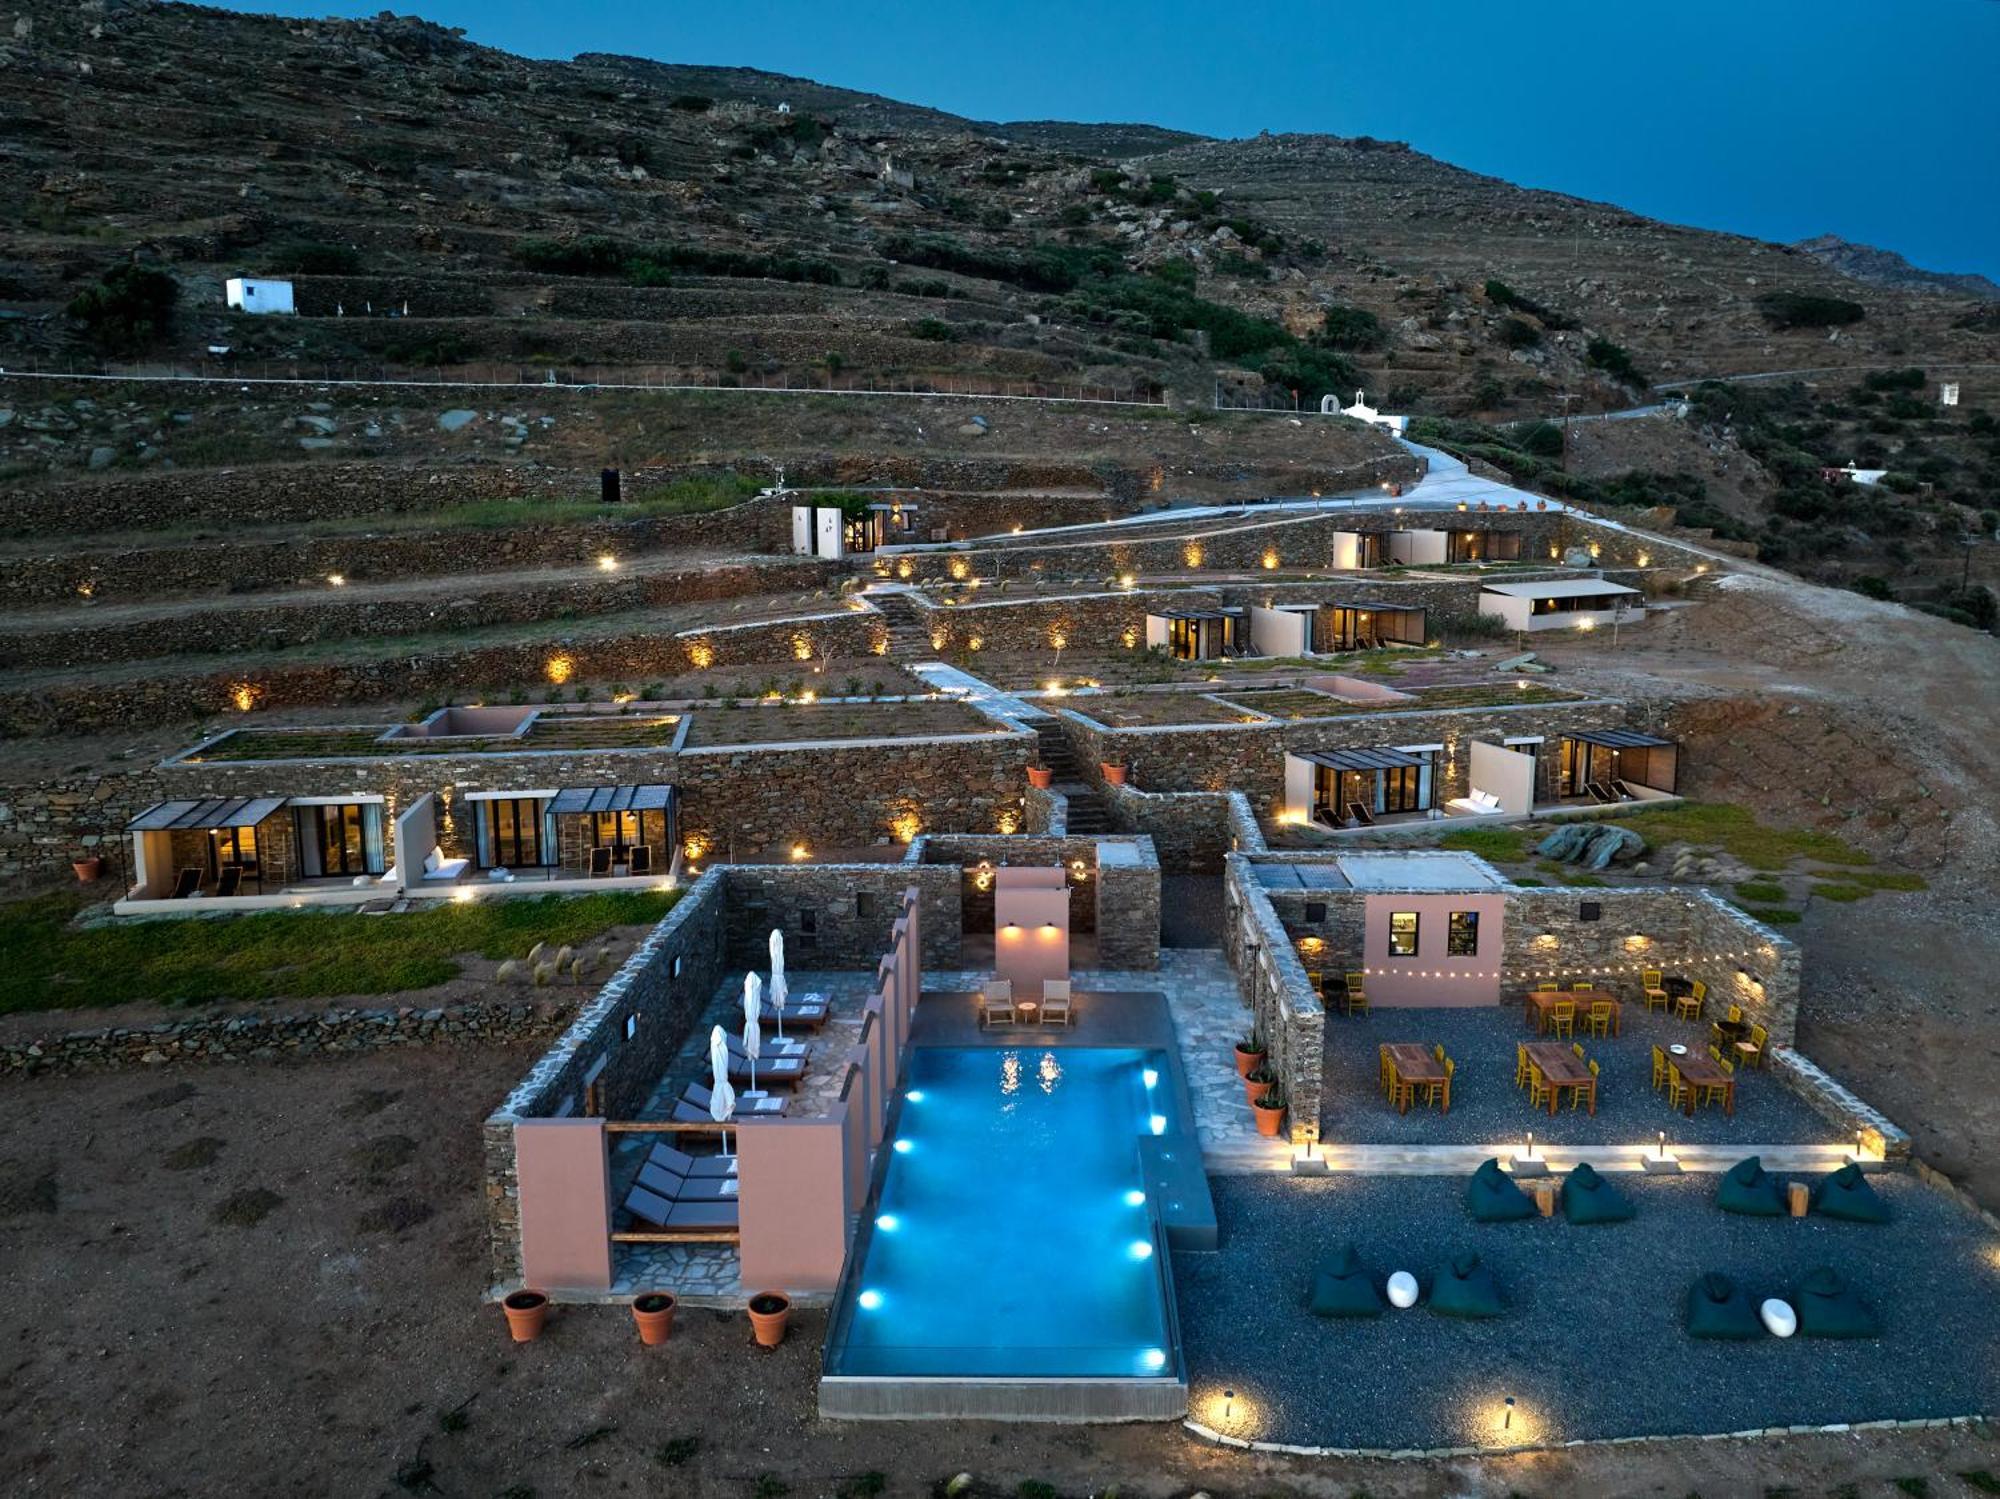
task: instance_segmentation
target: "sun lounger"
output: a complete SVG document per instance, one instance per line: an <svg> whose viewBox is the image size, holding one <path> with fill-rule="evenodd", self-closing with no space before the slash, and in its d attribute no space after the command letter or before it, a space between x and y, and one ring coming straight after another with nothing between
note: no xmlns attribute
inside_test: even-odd
<svg viewBox="0 0 2000 1499"><path fill-rule="evenodd" d="M797 1055L762 1056L753 1063L747 1055L732 1050L730 1064L730 1077L732 1082L754 1083L760 1087L769 1084L791 1085L801 1080L806 1070L805 1058Z"/></svg>
<svg viewBox="0 0 2000 1499"><path fill-rule="evenodd" d="M218 897L231 897L239 894L244 869L239 865L230 865L221 870L214 893Z"/></svg>
<svg viewBox="0 0 2000 1499"><path fill-rule="evenodd" d="M811 992L789 997L782 1016L783 1024L815 1030L825 1025L830 1017L830 1000L824 993Z"/></svg>
<svg viewBox="0 0 2000 1499"><path fill-rule="evenodd" d="M1346 809L1349 820L1356 826L1370 826L1374 825L1375 820L1370 810L1363 802L1349 802Z"/></svg>
<svg viewBox="0 0 2000 1499"><path fill-rule="evenodd" d="M588 869L588 876L593 878L609 876L612 868L613 849L608 846L599 846L590 850Z"/></svg>
<svg viewBox="0 0 2000 1499"><path fill-rule="evenodd" d="M643 876L651 873L652 866L652 851L650 845L637 845L630 850L628 865L628 873L632 876Z"/></svg>
<svg viewBox="0 0 2000 1499"><path fill-rule="evenodd" d="M737 1157L719 1155L697 1156L663 1143L657 1143L651 1149L647 1158L647 1163L661 1166L682 1177L694 1178L734 1176L737 1172Z"/></svg>
<svg viewBox="0 0 2000 1499"><path fill-rule="evenodd" d="M748 1098L738 1095L735 1116L783 1113L784 1099L774 1097ZM689 1083L683 1092L680 1100L706 1118L710 1118L711 1091L700 1083Z"/></svg>
<svg viewBox="0 0 2000 1499"><path fill-rule="evenodd" d="M739 1179L733 1177L711 1177L689 1178L674 1173L664 1167L649 1162L641 1166L637 1176L637 1185L676 1202L692 1202L734 1200Z"/></svg>
<svg viewBox="0 0 2000 1499"><path fill-rule="evenodd" d="M624 1206L633 1217L654 1230L695 1232L737 1229L739 1225L738 1211L736 1201L705 1201L693 1202L672 1200L648 1188L635 1186L627 1196Z"/></svg>
<svg viewBox="0 0 2000 1499"><path fill-rule="evenodd" d="M181 870L171 894L170 899L184 899L198 895L200 891L201 869L190 866Z"/></svg>

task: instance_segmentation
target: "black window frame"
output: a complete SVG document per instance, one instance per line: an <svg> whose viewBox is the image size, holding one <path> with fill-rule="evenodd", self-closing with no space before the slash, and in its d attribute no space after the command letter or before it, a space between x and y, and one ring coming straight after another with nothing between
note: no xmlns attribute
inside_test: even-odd
<svg viewBox="0 0 2000 1499"><path fill-rule="evenodd" d="M1446 957L1477 957L1479 948L1480 914L1477 910L1449 911L1447 926L1447 942ZM1462 937L1469 932L1470 947L1462 945Z"/></svg>
<svg viewBox="0 0 2000 1499"><path fill-rule="evenodd" d="M1421 954L1421 911L1391 911L1389 916L1387 956L1394 958L1415 958ZM1409 948L1403 951L1399 946L1398 920L1407 917L1409 921Z"/></svg>

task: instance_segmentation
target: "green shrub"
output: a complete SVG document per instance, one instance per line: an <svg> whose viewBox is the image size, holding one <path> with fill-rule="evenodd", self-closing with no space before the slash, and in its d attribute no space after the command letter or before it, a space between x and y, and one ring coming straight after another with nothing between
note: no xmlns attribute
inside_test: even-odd
<svg viewBox="0 0 2000 1499"><path fill-rule="evenodd" d="M1644 385L1644 379L1634 364L1628 351L1619 344L1603 338L1591 338L1586 349L1586 361L1590 366L1602 370L1624 383L1635 386Z"/></svg>
<svg viewBox="0 0 2000 1499"><path fill-rule="evenodd" d="M1502 318L1496 330L1496 337L1503 346L1513 349L1527 348L1539 344L1542 335L1533 325L1517 317Z"/></svg>
<svg viewBox="0 0 2000 1499"><path fill-rule="evenodd" d="M1332 348L1351 351L1365 351L1380 347L1386 340L1385 330L1376 315L1364 309L1338 306L1326 309L1319 341Z"/></svg>
<svg viewBox="0 0 2000 1499"><path fill-rule="evenodd" d="M915 321L908 326L909 335L920 340L943 342L949 342L954 340L957 335L949 323L939 319L926 317Z"/></svg>
<svg viewBox="0 0 2000 1499"><path fill-rule="evenodd" d="M714 107L714 99L704 95L690 93L673 96L668 102L669 108L686 113L707 113Z"/></svg>
<svg viewBox="0 0 2000 1499"><path fill-rule="evenodd" d="M1865 318L1865 309L1861 304L1842 298L1800 292L1770 292L1758 297L1754 305L1771 328L1781 330L1845 326Z"/></svg>
<svg viewBox="0 0 2000 1499"><path fill-rule="evenodd" d="M166 337L172 328L180 288L173 277L161 269L127 263L112 267L97 284L82 291L68 303L68 315L81 321L89 340L105 352L127 352L143 349Z"/></svg>

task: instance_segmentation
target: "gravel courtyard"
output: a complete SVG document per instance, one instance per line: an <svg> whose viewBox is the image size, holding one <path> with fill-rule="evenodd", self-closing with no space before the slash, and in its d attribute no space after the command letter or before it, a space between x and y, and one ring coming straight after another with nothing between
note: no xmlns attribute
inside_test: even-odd
<svg viewBox="0 0 2000 1499"><path fill-rule="evenodd" d="M1713 1208L1714 1175L1655 1180L1622 1174L1609 1178L1639 1204L1638 1217L1624 1224L1574 1228L1562 1219L1475 1225L1463 1209L1464 1178L1212 1178L1224 1247L1214 1254L1177 1253L1173 1265L1196 1418L1238 1436L1302 1445L1385 1448L1491 1445L1973 1414L2000 1403L2000 1277L1991 1233L1946 1195L1901 1174L1873 1179L1897 1215L1887 1227L1726 1215ZM1884 1320L1880 1339L1848 1342L1801 1338L1728 1344L1691 1339L1681 1330L1686 1291L1699 1273L1718 1269L1759 1298L1782 1294L1807 1269L1834 1265ZM1473 1249L1495 1270L1509 1315L1491 1322L1458 1322L1418 1308L1361 1321L1322 1320L1305 1310L1315 1269L1351 1240L1379 1276L1409 1268L1423 1284L1450 1254ZM1517 1400L1514 1428L1503 1432L1498 1416L1507 1395ZM1219 1421L1222 1389L1235 1390L1234 1423Z"/></svg>

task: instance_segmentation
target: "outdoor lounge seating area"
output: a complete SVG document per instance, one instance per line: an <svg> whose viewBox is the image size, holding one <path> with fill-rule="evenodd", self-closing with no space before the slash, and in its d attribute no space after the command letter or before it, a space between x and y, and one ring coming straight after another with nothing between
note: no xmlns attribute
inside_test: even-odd
<svg viewBox="0 0 2000 1499"><path fill-rule="evenodd" d="M1244 1441L1365 1449L1540 1446L1582 1439L1731 1432L1784 1425L1953 1416L1989 1410L2000 1391L2000 1285L1991 1272L1992 1231L1953 1197L1897 1172L1869 1179L1894 1216L1888 1227L1817 1216L1771 1220L1721 1210L1716 1177L1586 1173L1582 1168L1557 1184L1550 1217L1526 1193L1527 1212L1479 1223L1466 1210L1467 1177L1215 1177L1212 1186L1224 1234L1219 1252L1173 1257L1190 1377L1191 1418L1205 1428ZM1938 1360L1940 1338L1962 1356Z"/></svg>

